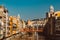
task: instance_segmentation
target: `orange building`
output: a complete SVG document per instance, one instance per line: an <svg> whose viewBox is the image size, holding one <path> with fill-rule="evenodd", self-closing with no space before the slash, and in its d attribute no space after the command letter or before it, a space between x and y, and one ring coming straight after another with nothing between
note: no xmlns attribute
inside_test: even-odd
<svg viewBox="0 0 60 40"><path fill-rule="evenodd" d="M20 19L18 17L14 16L10 16L9 19L9 33L8 31L9 35L10 36L19 32L19 27L21 26L17 26L20 24ZM19 20L18 21L18 19L19 19Z"/></svg>

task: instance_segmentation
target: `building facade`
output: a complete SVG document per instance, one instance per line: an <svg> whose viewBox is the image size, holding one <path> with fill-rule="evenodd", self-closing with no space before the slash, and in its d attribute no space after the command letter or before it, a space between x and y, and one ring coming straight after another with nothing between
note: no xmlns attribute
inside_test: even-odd
<svg viewBox="0 0 60 40"><path fill-rule="evenodd" d="M8 10L4 6L0 6L0 28L1 29L0 32L2 33L0 35L3 35L6 36L6 33L7 33L7 27L9 26L7 25L8 22L7 22L8 21ZM1 31L2 31L2 32ZM4 34L5 34L5 35Z"/></svg>

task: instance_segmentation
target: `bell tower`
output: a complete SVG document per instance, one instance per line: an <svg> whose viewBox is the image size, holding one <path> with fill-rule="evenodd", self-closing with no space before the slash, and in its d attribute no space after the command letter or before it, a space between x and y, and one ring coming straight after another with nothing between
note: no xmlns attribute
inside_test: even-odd
<svg viewBox="0 0 60 40"><path fill-rule="evenodd" d="M51 4L50 9L50 13L53 13L54 12L54 8Z"/></svg>
<svg viewBox="0 0 60 40"><path fill-rule="evenodd" d="M49 12L47 12L46 16L50 18L52 16L54 16L54 7L51 5L49 9Z"/></svg>

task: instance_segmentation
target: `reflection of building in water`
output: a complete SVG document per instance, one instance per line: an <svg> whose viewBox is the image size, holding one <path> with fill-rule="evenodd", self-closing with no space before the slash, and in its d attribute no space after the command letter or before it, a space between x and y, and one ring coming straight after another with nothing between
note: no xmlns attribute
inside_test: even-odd
<svg viewBox="0 0 60 40"><path fill-rule="evenodd" d="M40 37L38 36L43 34L39 34L42 33L45 25L47 21L46 19L35 19L33 20L28 20L27 23L28 28L31 29L33 28L34 32L31 32L27 33L31 36L35 36L33 38L37 39L36 40ZM38 31L37 32L37 30L38 30ZM40 31L39 32L39 30L40 30Z"/></svg>

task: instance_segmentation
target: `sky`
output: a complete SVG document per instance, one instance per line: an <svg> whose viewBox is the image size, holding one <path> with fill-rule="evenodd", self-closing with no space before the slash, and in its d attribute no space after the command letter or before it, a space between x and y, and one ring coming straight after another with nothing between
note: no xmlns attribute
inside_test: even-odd
<svg viewBox="0 0 60 40"><path fill-rule="evenodd" d="M53 5L55 10L55 11L59 11L60 9L60 0L0 0L0 5L2 5L6 8L8 9L9 13L8 13L10 17L10 15L13 16L17 16L19 14L21 19L25 20L32 19L36 19L45 18L46 14L46 12L49 12L50 5Z"/></svg>

